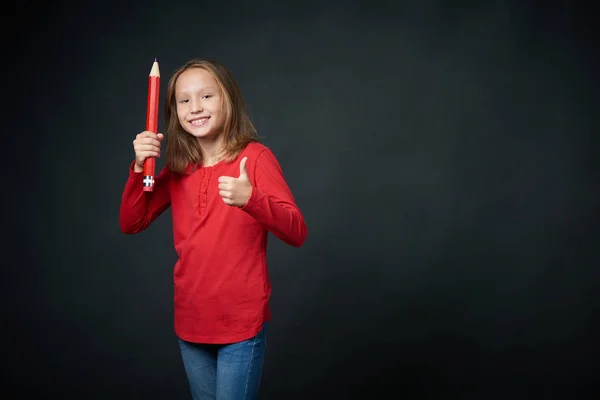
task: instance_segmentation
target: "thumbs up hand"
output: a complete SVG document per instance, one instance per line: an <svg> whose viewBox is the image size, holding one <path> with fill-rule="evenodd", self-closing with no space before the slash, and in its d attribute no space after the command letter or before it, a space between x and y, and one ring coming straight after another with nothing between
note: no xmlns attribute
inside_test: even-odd
<svg viewBox="0 0 600 400"><path fill-rule="evenodd" d="M252 193L252 187L246 169L246 165L247 157L244 157L240 163L240 173L239 177L222 176L218 178L219 186L219 193L224 203L233 206L242 207L246 205Z"/></svg>

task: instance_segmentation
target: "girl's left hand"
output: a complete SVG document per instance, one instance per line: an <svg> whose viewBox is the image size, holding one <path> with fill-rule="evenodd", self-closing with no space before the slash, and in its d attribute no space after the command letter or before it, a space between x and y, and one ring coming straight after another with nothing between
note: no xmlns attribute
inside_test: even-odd
<svg viewBox="0 0 600 400"><path fill-rule="evenodd" d="M240 163L240 173L239 177L220 176L218 180L219 194L221 196L224 203L233 206L242 207L246 205L252 193L252 187L246 169L246 165L247 157L244 157Z"/></svg>

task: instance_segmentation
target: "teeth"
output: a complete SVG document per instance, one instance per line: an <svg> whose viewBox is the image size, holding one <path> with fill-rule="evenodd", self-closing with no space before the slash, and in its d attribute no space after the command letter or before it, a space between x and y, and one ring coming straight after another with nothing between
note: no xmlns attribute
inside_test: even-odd
<svg viewBox="0 0 600 400"><path fill-rule="evenodd" d="M191 124L196 125L200 125L207 121L209 119L207 118L202 118L200 119L191 121Z"/></svg>

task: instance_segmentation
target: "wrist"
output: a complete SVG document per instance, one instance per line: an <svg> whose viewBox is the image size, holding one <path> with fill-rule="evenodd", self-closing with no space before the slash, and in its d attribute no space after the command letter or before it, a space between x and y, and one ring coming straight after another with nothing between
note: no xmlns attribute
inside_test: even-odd
<svg viewBox="0 0 600 400"><path fill-rule="evenodd" d="M253 188L251 185L248 191L248 194L247 194L245 202L240 206L240 208L244 208L249 202L252 196L253 192Z"/></svg>
<svg viewBox="0 0 600 400"><path fill-rule="evenodd" d="M139 173L143 172L143 167L140 167L137 162L135 162L133 167L133 171L136 173Z"/></svg>

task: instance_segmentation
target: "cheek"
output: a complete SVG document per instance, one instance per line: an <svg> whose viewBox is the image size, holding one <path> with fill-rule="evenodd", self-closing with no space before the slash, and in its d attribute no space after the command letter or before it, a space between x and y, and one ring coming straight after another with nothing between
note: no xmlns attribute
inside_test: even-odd
<svg viewBox="0 0 600 400"><path fill-rule="evenodd" d="M224 124L226 120L225 113L221 111L218 115L218 117L215 122L217 126L222 127Z"/></svg>
<svg viewBox="0 0 600 400"><path fill-rule="evenodd" d="M217 108L218 118L220 123L222 123L225 121L227 113L226 107L225 106L221 106Z"/></svg>
<svg viewBox="0 0 600 400"><path fill-rule="evenodd" d="M180 122L185 119L186 113L184 109L182 107L178 106L177 109L177 115L178 119Z"/></svg>

